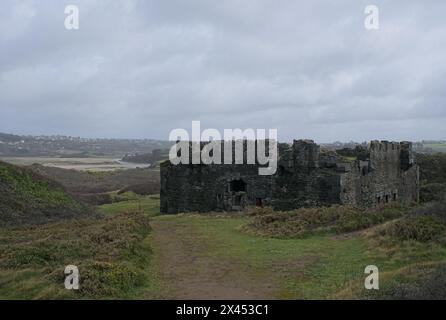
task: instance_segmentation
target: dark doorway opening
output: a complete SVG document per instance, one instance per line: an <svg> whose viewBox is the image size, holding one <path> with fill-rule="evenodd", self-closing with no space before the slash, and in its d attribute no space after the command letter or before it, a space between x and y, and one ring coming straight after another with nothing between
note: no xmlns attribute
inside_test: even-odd
<svg viewBox="0 0 446 320"><path fill-rule="evenodd" d="M279 167L278 165L278 174L279 176L283 176L285 173L285 169L284 167L280 165Z"/></svg>
<svg viewBox="0 0 446 320"><path fill-rule="evenodd" d="M242 198L242 196L241 195L237 195L234 200L234 205L237 206L241 206Z"/></svg>
<svg viewBox="0 0 446 320"><path fill-rule="evenodd" d="M246 184L243 180L239 179L240 180L232 180L230 183L230 185L231 191L236 192L246 192Z"/></svg>
<svg viewBox="0 0 446 320"><path fill-rule="evenodd" d="M256 198L256 206L259 207L263 207L263 199L261 198Z"/></svg>
<svg viewBox="0 0 446 320"><path fill-rule="evenodd" d="M363 176L367 175L368 173L368 167L367 166L363 166L361 171Z"/></svg>

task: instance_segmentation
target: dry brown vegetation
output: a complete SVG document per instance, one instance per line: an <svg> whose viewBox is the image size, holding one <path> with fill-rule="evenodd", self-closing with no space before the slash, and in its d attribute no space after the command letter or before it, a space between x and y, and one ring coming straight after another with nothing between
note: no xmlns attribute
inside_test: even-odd
<svg viewBox="0 0 446 320"><path fill-rule="evenodd" d="M148 218L142 213L135 212L103 218L85 218L74 221L67 221L48 224L36 227L21 227L13 229L3 229L0 236L0 298L125 298L135 295L142 286L149 287L151 284L147 275L151 252L150 247L145 240L150 230ZM80 273L80 290L72 291L64 289L64 268L68 265L77 265Z"/></svg>
<svg viewBox="0 0 446 320"><path fill-rule="evenodd" d="M52 167L47 167L39 165L34 165L29 167L34 171L65 186L66 190L72 193L78 194L101 193L120 190L121 189L133 185L146 184L155 186L159 186L159 171L147 169L134 169L120 170L105 172L86 172L74 170L70 170Z"/></svg>
<svg viewBox="0 0 446 320"><path fill-rule="evenodd" d="M271 208L256 209L247 213L254 217L243 229L257 234L281 238L301 238L315 233L326 232L344 233L364 229L382 223L389 220L401 217L408 210L399 204L395 204L369 209L363 209L346 206L335 205L330 207L310 208L303 208L295 210L283 212L274 212Z"/></svg>
<svg viewBox="0 0 446 320"><path fill-rule="evenodd" d="M49 179L57 182L64 186L67 191L90 205L100 205L113 202L114 200L109 193L116 191L123 193L130 191L142 195L159 194L160 183L159 171L150 169L131 169L101 172L89 172L50 167L35 164L29 167L32 171Z"/></svg>

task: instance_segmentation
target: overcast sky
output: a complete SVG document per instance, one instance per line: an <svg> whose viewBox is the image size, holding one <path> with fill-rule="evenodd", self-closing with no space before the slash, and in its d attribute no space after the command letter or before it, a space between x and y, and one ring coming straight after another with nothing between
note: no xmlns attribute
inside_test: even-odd
<svg viewBox="0 0 446 320"><path fill-rule="evenodd" d="M83 1L39 0L1 0L0 5L0 132L23 134L60 134L89 137L140 138L168 139L169 132L176 128L190 129L192 120L201 120L203 128L278 128L279 139L311 138L319 142L380 139L399 140L446 139L446 1L424 0L332 1L260 0L162 0L87 0ZM364 26L364 8L371 3L380 8L380 30L366 30ZM66 30L64 9L67 4L76 4L80 11L80 30Z"/></svg>

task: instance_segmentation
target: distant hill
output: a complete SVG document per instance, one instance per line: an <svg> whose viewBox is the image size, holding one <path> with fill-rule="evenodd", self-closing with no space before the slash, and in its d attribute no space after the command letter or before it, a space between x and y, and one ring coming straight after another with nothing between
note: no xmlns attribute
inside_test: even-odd
<svg viewBox="0 0 446 320"><path fill-rule="evenodd" d="M170 148L173 142L149 139L98 139L75 137L57 135L53 136L22 136L3 133L0 133L0 156L42 156L71 157L99 157L103 156L116 157L121 157L125 154L145 153L150 152L155 149L161 149Z"/></svg>
<svg viewBox="0 0 446 320"><path fill-rule="evenodd" d="M169 157L169 149L156 149L149 153L126 155L122 158L122 161L126 162L142 164L154 164L159 161L163 160L167 160Z"/></svg>
<svg viewBox="0 0 446 320"><path fill-rule="evenodd" d="M22 137L17 135L10 134L0 133L0 141L5 142L18 142L22 140Z"/></svg>
<svg viewBox="0 0 446 320"><path fill-rule="evenodd" d="M85 215L90 213L90 209L80 202L64 191L63 187L57 183L30 170L5 163L0 161L0 226L28 225L45 223Z"/></svg>
<svg viewBox="0 0 446 320"><path fill-rule="evenodd" d="M149 188L155 190L154 193L159 193L160 175L158 171L140 168L136 169L119 170L107 172L89 172L73 170L44 166L37 164L26 167L36 173L52 181L56 181L66 189L70 193L75 195L92 194L105 193L113 191L117 191L135 185L145 185Z"/></svg>

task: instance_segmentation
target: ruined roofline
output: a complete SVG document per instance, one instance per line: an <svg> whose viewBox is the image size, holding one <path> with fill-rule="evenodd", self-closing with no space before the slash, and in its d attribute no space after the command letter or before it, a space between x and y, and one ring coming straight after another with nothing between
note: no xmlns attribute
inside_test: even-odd
<svg viewBox="0 0 446 320"><path fill-rule="evenodd" d="M372 140L369 145L369 149L375 151L389 151L394 150L411 149L412 147L412 142L406 141L401 141L401 142L382 140L380 141L376 140Z"/></svg>
<svg viewBox="0 0 446 320"><path fill-rule="evenodd" d="M411 146L413 143L410 141L401 141L375 140L371 140L368 144L368 148L384 148L392 145L396 147L405 146ZM205 145L213 141L224 143L225 142L229 143L230 142L239 142L244 141L242 142L253 141L274 141L274 139L267 138L263 139L253 139L241 138L243 139L221 140L216 140L200 141L200 145ZM281 142L277 139L277 144L291 146L296 143L315 144L320 146L320 144L316 143L311 139L293 139L293 142ZM196 144L199 142L190 140L186 141L177 140L176 143L182 142L191 144ZM359 142L358 145L362 145Z"/></svg>
<svg viewBox="0 0 446 320"><path fill-rule="evenodd" d="M302 153L306 153L310 151L313 153L313 161L318 159L321 153L326 153L321 148L321 146L310 139L294 139L292 143L283 143L277 142L278 154L279 158L289 153L293 153L297 154ZM407 141L395 142L397 141L377 140L371 140L367 147L361 146L367 151L374 154L378 153L387 152L391 153L405 151L411 152L412 148L412 142ZM250 146L257 150L257 141L266 141L267 146L271 139L248 140L249 139L237 139L233 140L215 140L221 143L221 151L223 155L225 151L225 145L232 143L233 151L237 143L243 143L243 151L245 154L249 146ZM198 149L193 150L193 145L197 148L198 142L190 141L176 141L189 144L189 151L190 155ZM199 148L200 152L207 145L212 141L201 141ZM336 150L332 150L339 156L346 156L338 152L343 149ZM247 142L255 142L254 145ZM369 154L367 158L371 155Z"/></svg>

